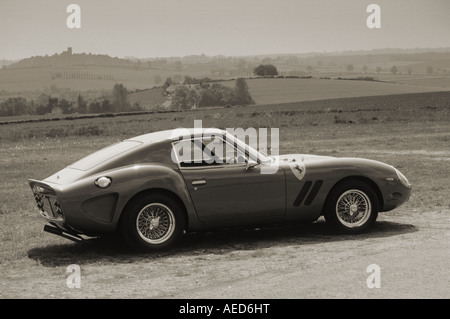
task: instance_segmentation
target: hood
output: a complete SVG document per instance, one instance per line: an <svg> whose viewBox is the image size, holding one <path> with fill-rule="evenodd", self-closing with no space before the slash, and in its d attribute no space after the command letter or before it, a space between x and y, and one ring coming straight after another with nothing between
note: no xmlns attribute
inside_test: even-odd
<svg viewBox="0 0 450 319"><path fill-rule="evenodd" d="M392 166L382 162L370 159L354 157L338 157L324 156L305 154L290 154L286 155L274 156L275 162L279 165L283 165L284 163L290 166L307 167L314 167L318 166L323 167L361 167L366 168L370 167L376 169L388 171L392 171Z"/></svg>
<svg viewBox="0 0 450 319"><path fill-rule="evenodd" d="M286 154L288 155L273 156L275 165L288 166L297 178L301 180L309 169L316 169L327 170L331 169L335 170L337 169L344 170L348 172L355 172L363 175L380 173L387 175L394 174L394 169L392 166L385 163L369 159L353 157L345 157L341 158L328 156L324 156L305 154Z"/></svg>
<svg viewBox="0 0 450 319"><path fill-rule="evenodd" d="M318 163L322 161L328 161L335 158L327 156L322 156L306 154L286 154L288 155L273 156L271 157L275 159L273 164L278 166L281 165L288 165L292 172L299 180L303 179L306 173L307 165L311 163Z"/></svg>

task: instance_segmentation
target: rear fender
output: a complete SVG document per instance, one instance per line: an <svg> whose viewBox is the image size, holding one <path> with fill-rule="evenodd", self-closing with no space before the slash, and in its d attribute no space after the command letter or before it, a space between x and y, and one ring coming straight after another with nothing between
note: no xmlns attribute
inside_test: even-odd
<svg viewBox="0 0 450 319"><path fill-rule="evenodd" d="M119 195L115 210L114 216L112 221L116 226L126 206L135 196L143 192L162 190L174 194L182 203L186 210L187 219L193 226L199 222L193 206L186 186L184 180L178 170L168 166L162 165L133 165L135 166L121 168L108 174L113 181L111 186L115 186L113 191Z"/></svg>
<svg viewBox="0 0 450 319"><path fill-rule="evenodd" d="M99 229L105 232L114 231L127 204L136 194L153 189L162 189L170 192L176 195L182 202L185 207L188 220L195 225L198 220L183 179L179 172L172 167L166 165L152 164L143 164L121 167L113 170L105 171L84 178L69 185L64 185L63 189L60 193L60 198L67 212L66 219L67 224L86 231ZM95 181L102 176L108 177L113 181L107 188L101 188L95 185Z"/></svg>

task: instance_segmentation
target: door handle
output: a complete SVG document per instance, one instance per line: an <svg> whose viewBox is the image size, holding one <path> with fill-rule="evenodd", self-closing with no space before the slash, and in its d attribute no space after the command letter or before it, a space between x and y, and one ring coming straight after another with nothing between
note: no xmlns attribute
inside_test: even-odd
<svg viewBox="0 0 450 319"><path fill-rule="evenodd" d="M200 180L192 181L192 185L195 186L205 185L207 183L205 179Z"/></svg>

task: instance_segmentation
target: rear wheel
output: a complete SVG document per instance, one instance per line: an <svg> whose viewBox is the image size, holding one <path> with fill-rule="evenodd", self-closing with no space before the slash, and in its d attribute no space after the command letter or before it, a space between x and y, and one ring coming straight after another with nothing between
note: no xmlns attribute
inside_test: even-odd
<svg viewBox="0 0 450 319"><path fill-rule="evenodd" d="M325 219L334 229L348 233L361 233L370 227L376 220L378 213L378 202L376 193L368 184L361 181L347 181L337 186L330 195L326 208L325 215Z"/></svg>
<svg viewBox="0 0 450 319"><path fill-rule="evenodd" d="M185 225L185 218L182 207L177 201L170 197L162 194L153 194L141 197L135 200L126 208L121 225L122 234L126 242L133 247L139 249L162 249L170 247L180 238L183 233Z"/></svg>

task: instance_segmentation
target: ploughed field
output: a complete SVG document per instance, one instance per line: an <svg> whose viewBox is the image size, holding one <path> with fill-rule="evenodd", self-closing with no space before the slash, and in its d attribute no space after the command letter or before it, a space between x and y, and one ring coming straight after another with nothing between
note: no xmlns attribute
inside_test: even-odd
<svg viewBox="0 0 450 319"><path fill-rule="evenodd" d="M198 111L158 113L109 117L0 124L0 170L2 174L2 187L0 191L0 297L5 298L450 298L450 199L448 195L450 159L450 92L437 92L371 97L362 97L242 107L215 108ZM311 224L289 225L272 225L254 228L226 230L213 233L188 233L178 247L164 252L152 253L134 253L115 240L89 239L80 245L42 231L45 222L38 217L32 193L27 183L28 178L42 179L80 158L102 147L128 137L163 129L192 126L200 118L204 127L235 128L280 128L280 153L308 153L343 157L353 156L380 160L399 168L413 184L412 197L405 205L391 212L381 213L375 227L367 233L355 236L331 234L321 220ZM77 264L81 271L81 288L67 287L68 265ZM381 267L380 288L368 288L366 281L370 274L367 270L373 263Z"/></svg>

